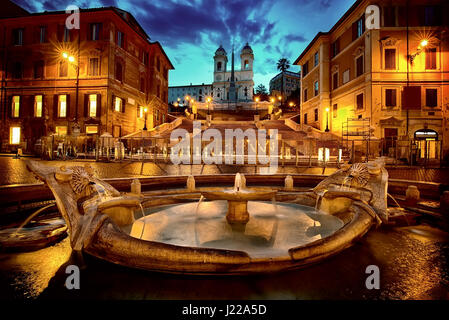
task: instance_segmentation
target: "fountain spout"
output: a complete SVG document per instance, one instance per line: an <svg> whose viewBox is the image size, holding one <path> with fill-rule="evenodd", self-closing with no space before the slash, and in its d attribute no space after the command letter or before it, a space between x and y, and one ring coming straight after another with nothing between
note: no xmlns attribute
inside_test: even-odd
<svg viewBox="0 0 449 320"><path fill-rule="evenodd" d="M241 188L242 184L242 181L240 173L237 173L235 177L234 190L235 192L239 192Z"/></svg>

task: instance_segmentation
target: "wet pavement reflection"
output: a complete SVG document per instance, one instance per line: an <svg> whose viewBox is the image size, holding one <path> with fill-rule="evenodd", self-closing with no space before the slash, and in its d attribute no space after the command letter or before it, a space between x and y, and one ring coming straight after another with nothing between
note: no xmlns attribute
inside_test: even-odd
<svg viewBox="0 0 449 320"><path fill-rule="evenodd" d="M318 264L303 269L276 274L268 275L222 277L202 276L172 275L135 270L118 266L87 256L82 259L71 252L68 238L53 246L32 253L0 254L0 298L78 299L340 299L449 299L449 234L432 227L423 225L406 227L383 227L371 231L352 247ZM81 268L81 290L67 290L64 286L66 277L65 268L69 264L78 264ZM380 269L380 290L369 290L364 286L367 276L365 272L367 265L377 265Z"/></svg>

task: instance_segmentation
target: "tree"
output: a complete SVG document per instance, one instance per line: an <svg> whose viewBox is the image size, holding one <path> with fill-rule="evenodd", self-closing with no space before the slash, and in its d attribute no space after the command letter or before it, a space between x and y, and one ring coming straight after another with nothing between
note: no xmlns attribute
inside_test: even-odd
<svg viewBox="0 0 449 320"><path fill-rule="evenodd" d="M277 65L277 69L282 72L281 84L282 102L283 102L285 98L284 89L284 72L290 68L290 62L289 60L285 58L282 58L278 60Z"/></svg>
<svg viewBox="0 0 449 320"><path fill-rule="evenodd" d="M284 72L290 68L290 62L289 60L285 58L282 58L278 60L277 65L277 69L282 72Z"/></svg>
<svg viewBox="0 0 449 320"><path fill-rule="evenodd" d="M259 84L256 88L256 94L259 95L264 94L268 94L267 88L262 84Z"/></svg>
<svg viewBox="0 0 449 320"><path fill-rule="evenodd" d="M259 97L260 101L268 101L268 91L266 87L262 84L260 84L256 87L255 92L255 94Z"/></svg>

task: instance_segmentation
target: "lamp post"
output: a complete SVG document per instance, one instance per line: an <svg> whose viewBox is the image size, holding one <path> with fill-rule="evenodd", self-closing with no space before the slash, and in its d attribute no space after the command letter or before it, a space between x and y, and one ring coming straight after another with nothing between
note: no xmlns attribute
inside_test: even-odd
<svg viewBox="0 0 449 320"><path fill-rule="evenodd" d="M326 113L326 127L325 132L329 132L329 109L328 107L325 109Z"/></svg>
<svg viewBox="0 0 449 320"><path fill-rule="evenodd" d="M146 106L144 109L144 126L143 130L146 131L147 131L147 115L148 109Z"/></svg>
<svg viewBox="0 0 449 320"><path fill-rule="evenodd" d="M75 57L66 52L63 52L62 55L63 59L67 60L70 64L74 66L76 70L76 83L75 108L75 122L73 126L73 132L78 131L75 133L79 134L79 127L80 127L78 123L78 103L79 97L78 99L79 93L79 53L79 42L78 45L78 53L77 51L78 60L75 59Z"/></svg>
<svg viewBox="0 0 449 320"><path fill-rule="evenodd" d="M212 98L211 97L207 97L206 99L208 111L208 115L210 115L209 103L211 102Z"/></svg>
<svg viewBox="0 0 449 320"><path fill-rule="evenodd" d="M256 106L256 110L257 114L259 114L258 109L258 104L260 100L260 97L258 96L256 97L255 98Z"/></svg>

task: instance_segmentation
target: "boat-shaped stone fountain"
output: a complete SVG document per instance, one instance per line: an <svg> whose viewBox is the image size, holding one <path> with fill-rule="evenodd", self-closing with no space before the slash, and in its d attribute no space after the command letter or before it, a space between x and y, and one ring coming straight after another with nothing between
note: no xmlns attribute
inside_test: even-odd
<svg viewBox="0 0 449 320"><path fill-rule="evenodd" d="M235 176L234 187L221 189L213 186L213 181L208 187L160 193L157 200L150 194L120 193L109 184L97 178L90 167L62 167L57 169L29 159L28 168L47 184L53 193L58 207L68 227L72 248L110 262L130 267L163 272L193 274L219 274L226 275L274 272L296 268L320 261L345 249L361 237L373 226L387 219L386 200L388 175L382 164L377 162L347 166L325 179L313 189L302 191L292 188L246 187L243 175ZM191 201L195 193L197 201Z"/></svg>

